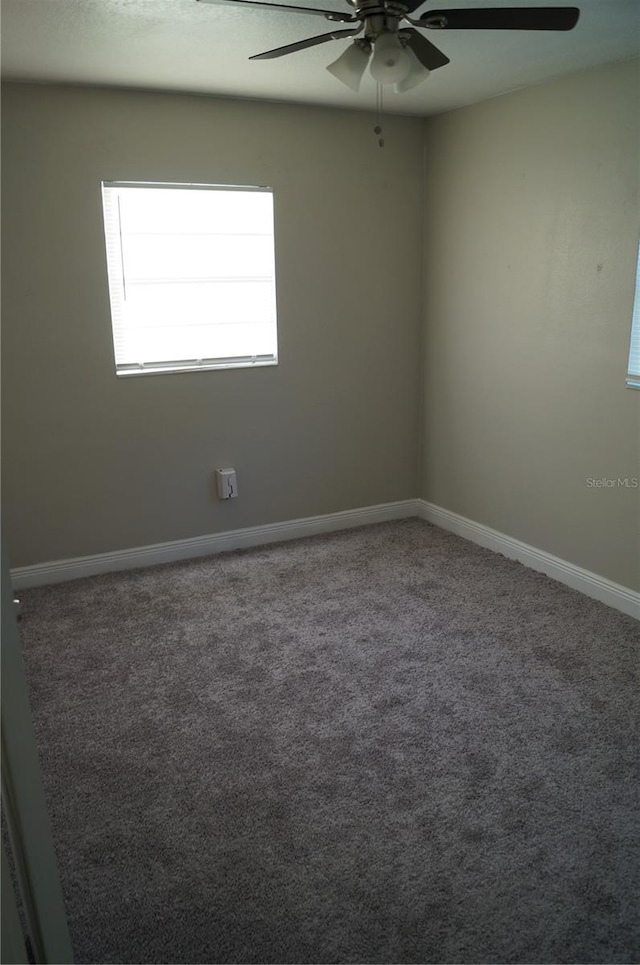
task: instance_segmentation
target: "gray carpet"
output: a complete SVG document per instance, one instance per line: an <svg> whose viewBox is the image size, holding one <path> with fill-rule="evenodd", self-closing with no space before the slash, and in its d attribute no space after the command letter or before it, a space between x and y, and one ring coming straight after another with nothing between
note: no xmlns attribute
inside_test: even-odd
<svg viewBox="0 0 640 965"><path fill-rule="evenodd" d="M639 962L640 958L639 694L640 624L519 565L418 520L404 520L285 544L26 591L21 625L37 735L77 962L223 963Z"/></svg>

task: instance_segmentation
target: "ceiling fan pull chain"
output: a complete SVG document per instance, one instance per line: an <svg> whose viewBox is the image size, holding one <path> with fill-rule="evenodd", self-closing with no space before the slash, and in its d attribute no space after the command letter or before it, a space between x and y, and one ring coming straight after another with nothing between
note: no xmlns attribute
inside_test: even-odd
<svg viewBox="0 0 640 965"><path fill-rule="evenodd" d="M378 144L380 148L384 147L384 140L382 128L380 122L380 116L383 109L383 87L379 82L376 86L376 124L374 128L374 132L378 137Z"/></svg>

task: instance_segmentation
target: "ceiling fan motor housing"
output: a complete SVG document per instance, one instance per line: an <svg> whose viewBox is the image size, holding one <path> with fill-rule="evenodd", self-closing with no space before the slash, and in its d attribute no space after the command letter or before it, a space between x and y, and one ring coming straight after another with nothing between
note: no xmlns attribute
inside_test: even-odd
<svg viewBox="0 0 640 965"><path fill-rule="evenodd" d="M363 22L365 38L369 41L373 41L386 31L397 34L400 22L409 12L406 5L395 2L385 2L381 3L377 0L365 0L357 1L353 3L355 10L355 17Z"/></svg>

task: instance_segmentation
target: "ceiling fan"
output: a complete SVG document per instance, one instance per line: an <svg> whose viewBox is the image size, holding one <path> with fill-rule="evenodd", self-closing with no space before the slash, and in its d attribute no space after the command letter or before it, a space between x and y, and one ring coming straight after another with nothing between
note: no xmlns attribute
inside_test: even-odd
<svg viewBox="0 0 640 965"><path fill-rule="evenodd" d="M321 16L330 21L355 25L351 28L335 30L258 54L248 59L257 60L276 58L326 42L361 35L327 69L339 80L357 92L363 75L371 58L370 72L378 84L393 85L398 93L410 90L427 78L430 72L449 63L449 58L414 28L445 30L449 29L528 30L571 30L578 22L579 10L574 7L513 7L440 9L425 12L416 19L411 16L426 0L346 0L352 10L343 12L255 0L224 0L239 6L297 12ZM199 0L213 4L219 0Z"/></svg>

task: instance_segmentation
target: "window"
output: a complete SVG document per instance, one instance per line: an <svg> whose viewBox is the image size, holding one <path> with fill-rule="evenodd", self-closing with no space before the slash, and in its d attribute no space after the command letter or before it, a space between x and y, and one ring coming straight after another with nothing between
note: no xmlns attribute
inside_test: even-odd
<svg viewBox="0 0 640 965"><path fill-rule="evenodd" d="M640 250L639 248L636 278L636 286L632 319L627 378L627 384L629 387L640 388Z"/></svg>
<svg viewBox="0 0 640 965"><path fill-rule="evenodd" d="M268 188L212 185L102 182L102 192L116 372L118 376L277 364L273 194Z"/></svg>

